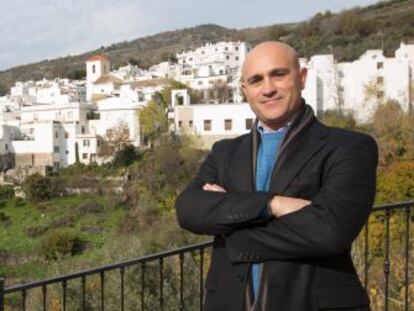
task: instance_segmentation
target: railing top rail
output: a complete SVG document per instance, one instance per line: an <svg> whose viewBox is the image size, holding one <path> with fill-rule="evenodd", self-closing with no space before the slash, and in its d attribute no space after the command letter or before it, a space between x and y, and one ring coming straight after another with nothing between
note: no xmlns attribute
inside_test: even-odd
<svg viewBox="0 0 414 311"><path fill-rule="evenodd" d="M12 286L4 289L4 293L7 294L41 286L48 285L82 277L88 275L99 274L99 273L126 267L144 262L148 262L176 255L183 253L189 252L200 249L206 248L212 245L213 241L208 241L206 242L200 243L188 246L181 247L176 249L157 253L145 256L130 260L95 268L82 271L52 278L28 283L21 285Z"/></svg>
<svg viewBox="0 0 414 311"><path fill-rule="evenodd" d="M379 205L381 206L374 206L372 212L378 211L391 210L409 207L414 207L414 201L406 201L404 202L394 203Z"/></svg>

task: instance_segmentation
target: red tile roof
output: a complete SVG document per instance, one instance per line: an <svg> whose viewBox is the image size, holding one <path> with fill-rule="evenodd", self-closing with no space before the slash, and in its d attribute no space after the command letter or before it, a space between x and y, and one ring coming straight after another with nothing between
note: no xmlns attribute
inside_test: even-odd
<svg viewBox="0 0 414 311"><path fill-rule="evenodd" d="M101 54L95 54L97 55L90 56L86 61L86 62L93 61L110 61L110 58L108 56Z"/></svg>

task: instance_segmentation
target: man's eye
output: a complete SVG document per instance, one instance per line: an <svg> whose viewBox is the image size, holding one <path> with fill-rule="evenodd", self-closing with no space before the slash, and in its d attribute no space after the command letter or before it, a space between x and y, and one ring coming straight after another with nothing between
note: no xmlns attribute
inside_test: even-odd
<svg viewBox="0 0 414 311"><path fill-rule="evenodd" d="M272 74L277 77L282 77L286 75L287 73L286 71L282 70L278 71L276 71Z"/></svg>
<svg viewBox="0 0 414 311"><path fill-rule="evenodd" d="M261 80L260 78L257 78L249 80L249 84L252 85L259 83Z"/></svg>

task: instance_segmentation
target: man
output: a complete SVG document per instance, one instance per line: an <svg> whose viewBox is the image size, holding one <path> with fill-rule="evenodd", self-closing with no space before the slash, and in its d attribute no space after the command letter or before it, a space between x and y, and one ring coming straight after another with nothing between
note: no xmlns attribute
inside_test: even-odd
<svg viewBox="0 0 414 311"><path fill-rule="evenodd" d="M214 235L214 242L209 273L206 282L205 310L223 311L258 310L297 311L328 310L369 310L369 299L356 274L350 255L351 244L367 220L374 199L377 158L377 146L373 139L367 135L324 126L315 119L312 109L301 98L307 75L306 68L300 68L296 52L288 45L278 42L266 42L256 46L246 58L242 71L243 77L242 88L258 120L251 133L233 139L216 142L196 177L178 198L176 204L178 221L182 227L195 233Z"/></svg>

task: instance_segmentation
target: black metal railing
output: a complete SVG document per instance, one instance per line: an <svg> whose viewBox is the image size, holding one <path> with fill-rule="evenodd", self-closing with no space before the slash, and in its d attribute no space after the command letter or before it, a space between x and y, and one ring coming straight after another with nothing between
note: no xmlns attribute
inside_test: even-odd
<svg viewBox="0 0 414 311"><path fill-rule="evenodd" d="M87 306L87 292L86 288L88 279L94 276L98 276L99 280L99 301L96 310L105 310L106 297L105 296L105 284L106 274L114 271L118 271L119 291L119 297L116 309L114 309L114 302L109 310L128 310L125 305L125 279L126 269L132 267L139 267L140 273L139 277L140 281L139 305L135 304L132 310L164 310L165 305L164 286L164 264L166 260L177 256L179 261L178 266L179 271L178 290L179 293L177 309L183 310L186 309L184 295L185 280L184 273L184 262L186 257L190 255L197 256L198 266L198 300L196 303L201 311L203 299L203 289L205 270L205 249L211 247L212 241L202 243L150 255L127 261L87 270L81 272L59 276L53 278L29 283L21 285L4 288L4 279L0 279L0 311L4 310L7 295L19 293L20 297L18 303L12 303L11 309L27 311L27 303L28 291L41 288L41 299L38 299L36 306L41 305L39 310L48 310L48 288L53 285L60 284L60 289L61 293L60 297L59 310L74 310L68 307L68 285L69 281L80 280L80 285L78 297L71 300L71 306L77 305L76 310L90 310L91 308ZM145 303L146 280L146 267L152 264L158 265L158 290L157 305L152 301L149 306Z"/></svg>
<svg viewBox="0 0 414 311"><path fill-rule="evenodd" d="M10 310L27 310L28 302L38 310L191 310L201 310L204 297L204 278L208 266L212 241L202 243L142 257L132 260L53 278L4 288L4 279L0 279L0 311L5 310L5 305ZM409 224L414 220L411 211L414 205L414 201L378 206L373 209L370 219L353 246L353 258L359 274L365 286L370 291L372 310L412 310L414 303L414 285L410 276L412 268L410 261L413 249L410 230L414 228ZM397 270L398 277L392 274L393 268ZM127 275L132 279L126 282ZM125 305L127 296L129 304ZM32 291L38 291L33 296ZM396 262L394 268L392 262Z"/></svg>

